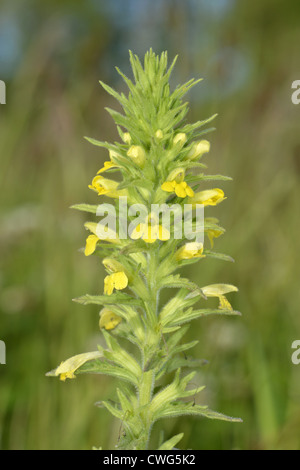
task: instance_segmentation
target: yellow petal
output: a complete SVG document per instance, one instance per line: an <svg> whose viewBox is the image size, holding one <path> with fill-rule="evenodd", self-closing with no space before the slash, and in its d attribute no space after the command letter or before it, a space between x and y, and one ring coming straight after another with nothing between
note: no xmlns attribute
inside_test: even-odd
<svg viewBox="0 0 300 470"><path fill-rule="evenodd" d="M158 227L157 225L151 226L151 224L150 222L147 226L146 230L145 230L142 239L147 243L154 243L158 238Z"/></svg>
<svg viewBox="0 0 300 470"><path fill-rule="evenodd" d="M202 254L203 252L203 243L192 242L186 244L178 250L175 256L177 260L181 260L188 259L205 257L206 256Z"/></svg>
<svg viewBox="0 0 300 470"><path fill-rule="evenodd" d="M104 294L108 295L112 294L114 289L121 290L126 288L128 284L128 279L125 273L123 272L117 272L105 277L104 282Z"/></svg>
<svg viewBox="0 0 300 470"><path fill-rule="evenodd" d="M216 229L210 229L205 231L210 241L211 247L213 247L214 243L214 238L217 238L223 234L223 231Z"/></svg>
<svg viewBox="0 0 300 470"><path fill-rule="evenodd" d="M176 184L175 188L175 192L177 196L181 198L185 198L186 196L186 184L185 182L181 182L183 183Z"/></svg>
<svg viewBox="0 0 300 470"><path fill-rule="evenodd" d="M187 186L186 189L186 195L189 197L194 197L194 192L190 186Z"/></svg>
<svg viewBox="0 0 300 470"><path fill-rule="evenodd" d="M108 330L114 329L122 320L122 318L114 313L114 312L106 308L104 308L100 313L99 327Z"/></svg>
<svg viewBox="0 0 300 470"><path fill-rule="evenodd" d="M123 272L118 272L113 274L115 287L116 289L121 290L126 288L128 284L128 279L125 273Z"/></svg>
<svg viewBox="0 0 300 470"><path fill-rule="evenodd" d="M67 377L68 378L75 378L75 371L88 361L102 357L102 353L98 351L83 353L72 357L63 362L54 370L47 373L46 376L60 376L61 381L65 381Z"/></svg>
<svg viewBox="0 0 300 470"><path fill-rule="evenodd" d="M88 256L95 252L97 241L98 243L99 238L95 235L89 235L86 240L85 255L86 256Z"/></svg>
<svg viewBox="0 0 300 470"><path fill-rule="evenodd" d="M117 166L117 165L110 161L105 161L104 164L103 168L100 169L97 173L97 175L111 168L116 168Z"/></svg>
<svg viewBox="0 0 300 470"><path fill-rule="evenodd" d="M104 240L113 243L117 243L119 242L119 238L116 232L111 229L110 230L108 226L100 227L104 229L100 231L99 228L99 224L94 222L86 222L84 225L85 228L89 230L95 235L96 235L98 239ZM101 235L102 238L101 238L97 235Z"/></svg>
<svg viewBox="0 0 300 470"><path fill-rule="evenodd" d="M161 189L167 192L174 192L174 190L176 183L175 181L171 181L169 182L165 182L161 185Z"/></svg>
<svg viewBox="0 0 300 470"><path fill-rule="evenodd" d="M145 230L145 225L143 224L138 224L131 233L130 237L131 239L136 240L142 238L143 235Z"/></svg>
<svg viewBox="0 0 300 470"><path fill-rule="evenodd" d="M110 276L106 276L104 280L104 294L107 295L111 295L113 292L114 288L114 284L112 279L110 274Z"/></svg>
<svg viewBox="0 0 300 470"><path fill-rule="evenodd" d="M189 202L193 204L202 204L205 206L209 205L214 206L218 204L225 199L224 194L222 190L218 188L214 188L214 189L205 190L195 194L191 199Z"/></svg>
<svg viewBox="0 0 300 470"><path fill-rule="evenodd" d="M232 310L232 307L230 303L225 296L221 295L219 298L219 309L226 310Z"/></svg>
<svg viewBox="0 0 300 470"><path fill-rule="evenodd" d="M167 229L160 225L159 224L158 238L162 241L166 241L170 239L170 233Z"/></svg>
<svg viewBox="0 0 300 470"><path fill-rule="evenodd" d="M232 292L237 292L238 288L232 285L228 284L212 284L201 288L204 294L208 297L218 297L225 294Z"/></svg>

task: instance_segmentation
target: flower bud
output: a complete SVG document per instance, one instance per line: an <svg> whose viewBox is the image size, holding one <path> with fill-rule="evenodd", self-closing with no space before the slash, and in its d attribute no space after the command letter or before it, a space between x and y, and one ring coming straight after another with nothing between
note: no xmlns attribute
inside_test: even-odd
<svg viewBox="0 0 300 470"><path fill-rule="evenodd" d="M163 133L161 129L158 129L155 133L155 137L159 140L161 140L163 137Z"/></svg>
<svg viewBox="0 0 300 470"><path fill-rule="evenodd" d="M104 258L102 262L104 266L108 271L115 272L125 272L125 270L122 264L116 260L111 258Z"/></svg>
<svg viewBox="0 0 300 470"><path fill-rule="evenodd" d="M218 188L216 188L212 189L204 190L194 194L194 197L191 197L188 202L194 205L197 204L202 204L205 206L214 206L226 199L222 190Z"/></svg>
<svg viewBox="0 0 300 470"><path fill-rule="evenodd" d="M183 147L187 140L187 137L185 133L179 133L174 137L173 142L173 147L176 146L177 146L181 149Z"/></svg>
<svg viewBox="0 0 300 470"><path fill-rule="evenodd" d="M134 145L130 147L127 153L127 154L141 169L144 165L146 160L146 155L144 150L143 147Z"/></svg>
<svg viewBox="0 0 300 470"><path fill-rule="evenodd" d="M167 180L168 181L176 181L176 183L180 183L184 180L185 174L185 170L182 168L176 168L168 175Z"/></svg>
<svg viewBox="0 0 300 470"><path fill-rule="evenodd" d="M132 140L131 135L127 132L125 132L122 137L122 139L124 142L125 143L129 145L131 144Z"/></svg>
<svg viewBox="0 0 300 470"><path fill-rule="evenodd" d="M184 245L176 252L175 256L176 260L181 261L179 260L184 260L196 258L201 258L206 256L204 255L203 254L203 243L191 242Z"/></svg>
<svg viewBox="0 0 300 470"><path fill-rule="evenodd" d="M187 158L191 160L202 157L204 154L209 152L210 148L210 142L206 140L202 140L200 141L195 143L191 148L188 154L187 153Z"/></svg>

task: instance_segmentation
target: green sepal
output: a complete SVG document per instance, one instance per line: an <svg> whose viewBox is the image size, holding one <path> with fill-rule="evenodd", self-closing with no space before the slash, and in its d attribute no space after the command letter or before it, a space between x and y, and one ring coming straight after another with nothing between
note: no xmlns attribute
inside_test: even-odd
<svg viewBox="0 0 300 470"><path fill-rule="evenodd" d="M158 450L172 450L176 445L182 439L184 435L184 433L181 433L174 436L168 440L161 444Z"/></svg>

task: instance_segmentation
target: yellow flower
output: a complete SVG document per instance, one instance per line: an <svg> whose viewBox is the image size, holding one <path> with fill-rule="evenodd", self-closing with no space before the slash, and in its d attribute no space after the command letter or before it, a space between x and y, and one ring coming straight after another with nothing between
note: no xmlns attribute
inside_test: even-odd
<svg viewBox="0 0 300 470"><path fill-rule="evenodd" d="M122 318L114 313L113 311L107 308L105 308L101 310L100 315L99 325L100 329L105 328L103 329L109 330L114 329L122 320Z"/></svg>
<svg viewBox="0 0 300 470"><path fill-rule="evenodd" d="M138 166L142 168L144 165L146 160L146 156L145 151L142 146L132 145L129 149L127 153L127 154Z"/></svg>
<svg viewBox="0 0 300 470"><path fill-rule="evenodd" d="M204 154L209 152L210 148L210 142L206 140L202 140L200 141L195 143L191 148L187 155L187 158L191 160L202 157Z"/></svg>
<svg viewBox="0 0 300 470"><path fill-rule="evenodd" d="M170 235L169 231L159 224L157 220L150 214L146 219L145 224L138 224L136 228L131 233L130 237L134 240L142 238L146 243L154 243L158 239L162 241L170 240Z"/></svg>
<svg viewBox="0 0 300 470"><path fill-rule="evenodd" d="M167 192L175 192L176 195L181 198L185 198L187 196L191 197L195 196L193 190L189 187L185 181L178 183L174 180L172 181L168 181L164 182L161 186L161 189Z"/></svg>
<svg viewBox="0 0 300 470"><path fill-rule="evenodd" d="M118 243L119 239L115 231L109 230L107 226L104 226L104 231L107 235L107 236L100 239L98 235L99 234L99 230L97 230L98 224L93 222L88 222L84 224L85 228L86 228L92 232L92 234L87 237L86 241L85 252L84 250L85 256L89 256L94 252L96 248L97 242L101 240L103 241L107 241L113 243Z"/></svg>
<svg viewBox="0 0 300 470"><path fill-rule="evenodd" d="M121 263L114 259L110 258L104 258L102 261L103 264L108 271L113 272L118 272L122 271L125 272L125 269Z"/></svg>
<svg viewBox="0 0 300 470"><path fill-rule="evenodd" d="M54 370L47 373L46 376L59 376L60 380L64 381L68 378L71 379L76 378L75 371L88 361L102 357L102 353L95 351L96 352L91 352L79 354L70 358L63 362Z"/></svg>
<svg viewBox="0 0 300 470"><path fill-rule="evenodd" d="M88 186L91 189L95 191L100 195L106 195L109 197L119 197L120 193L120 191L117 191L118 183L112 180L108 179L105 178L100 175L98 175L93 178L92 183L92 184Z"/></svg>
<svg viewBox="0 0 300 470"><path fill-rule="evenodd" d="M111 168L115 168L119 166L111 161L105 161L104 164L103 168L100 169L97 173L97 175Z"/></svg>
<svg viewBox="0 0 300 470"><path fill-rule="evenodd" d="M128 284L128 279L125 273L123 271L121 272L116 272L112 274L105 277L104 282L104 294L108 295L112 294L114 289L121 290L126 288Z"/></svg>
<svg viewBox="0 0 300 470"><path fill-rule="evenodd" d="M85 256L90 256L95 251L97 242L99 241L99 239L96 235L92 234L87 237L86 242L85 253L84 251Z"/></svg>
<svg viewBox="0 0 300 470"><path fill-rule="evenodd" d="M205 296L208 297L218 297L219 299L219 306L218 308L222 310L232 310L232 306L231 305L225 296L225 294L238 291L237 287L227 284L212 284L214 285L209 285L202 288L201 289Z"/></svg>
<svg viewBox="0 0 300 470"><path fill-rule="evenodd" d="M215 188L214 189L204 190L200 192L194 194L194 198L193 196L188 202L194 205L195 204L202 204L205 206L214 206L218 204L225 199L227 198L224 197L224 193L221 189Z"/></svg>
<svg viewBox="0 0 300 470"><path fill-rule="evenodd" d="M214 244L214 238L217 238L223 234L223 231L218 229L207 229L209 230L205 230L205 232L210 240L211 248L213 248Z"/></svg>
<svg viewBox="0 0 300 470"><path fill-rule="evenodd" d="M190 242L181 247L176 253L175 256L176 260L180 260L196 258L201 258L206 256L204 255L203 254L203 244L201 243L194 242Z"/></svg>

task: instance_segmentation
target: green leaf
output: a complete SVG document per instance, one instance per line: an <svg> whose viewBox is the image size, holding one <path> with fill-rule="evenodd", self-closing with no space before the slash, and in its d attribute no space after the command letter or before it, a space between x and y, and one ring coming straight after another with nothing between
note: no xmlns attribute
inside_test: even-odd
<svg viewBox="0 0 300 470"><path fill-rule="evenodd" d="M206 297L199 286L195 283L191 281L188 279L182 277L178 274L176 275L170 275L163 279L160 284L161 288L169 287L170 288L186 288L196 293L202 297L206 300Z"/></svg>
<svg viewBox="0 0 300 470"><path fill-rule="evenodd" d="M205 256L209 257L226 261L233 262L234 262L234 259L228 255L220 253L214 252L213 252L210 250L204 250L204 252Z"/></svg>
<svg viewBox="0 0 300 470"><path fill-rule="evenodd" d="M186 358L181 356L176 356L168 362L167 368L167 372L171 372L178 369L179 368L191 368L195 370L199 369L208 364L208 363L209 362L204 359L195 359L190 357Z"/></svg>
<svg viewBox="0 0 300 470"><path fill-rule="evenodd" d="M131 394L130 399L127 394L128 393L124 393L122 389L121 391L120 388L117 388L117 393L120 403L122 409L124 413L133 413L133 404L131 400L133 398L136 406L136 401L134 396L135 395Z"/></svg>
<svg viewBox="0 0 300 470"><path fill-rule="evenodd" d="M231 417L211 410L204 406L196 405L192 402L185 403L183 402L174 402L176 403L171 403L165 406L163 410L161 410L159 416L155 416L155 419L177 417L185 415L191 415L201 417L205 417L211 419L216 419L225 421L238 422L243 422L240 418Z"/></svg>
<svg viewBox="0 0 300 470"><path fill-rule="evenodd" d="M114 293L110 295L99 295L99 296L87 294L77 298L75 298L72 300L83 305L92 304L102 305L121 304L128 304L138 306L144 306L142 301L124 293Z"/></svg>
<svg viewBox="0 0 300 470"><path fill-rule="evenodd" d="M85 136L84 137L85 139L92 144L96 146L99 146L105 148L109 150L118 151L118 150L115 145L112 144L107 142L99 141L96 139Z"/></svg>
<svg viewBox="0 0 300 470"><path fill-rule="evenodd" d="M131 242L129 242L125 247L121 249L121 254L125 255L130 254L149 251L149 246L146 242L141 239Z"/></svg>
<svg viewBox="0 0 300 470"><path fill-rule="evenodd" d="M118 405L113 402L109 401L102 401L102 404L112 415L121 420L123 419L124 415L123 411L119 409Z"/></svg>
<svg viewBox="0 0 300 470"><path fill-rule="evenodd" d="M135 386L138 386L138 382L135 375L128 370L114 364L109 363L106 359L101 361L96 361L88 363L83 366L76 371L76 375L79 374L99 374L113 376L121 380L125 380Z"/></svg>
<svg viewBox="0 0 300 470"><path fill-rule="evenodd" d="M121 105L126 106L128 101L125 97L121 95L108 85L101 81L99 81L99 82L105 90L106 91L111 95L118 101L119 101Z"/></svg>
<svg viewBox="0 0 300 470"><path fill-rule="evenodd" d="M184 434L185 433L181 433L174 436L168 440L163 443L159 448L158 450L172 450L181 439L183 438Z"/></svg>
<svg viewBox="0 0 300 470"><path fill-rule="evenodd" d="M144 179L143 179L139 178L141 179L136 179L128 181L125 181L120 184L119 183L118 189L125 189L131 186L139 187L151 191L153 188L153 184L151 181Z"/></svg>
<svg viewBox="0 0 300 470"><path fill-rule="evenodd" d="M215 175L210 175L199 174L195 175L188 175L186 176L186 180L187 182L212 181L232 181L232 178L227 176L217 174Z"/></svg>
<svg viewBox="0 0 300 470"><path fill-rule="evenodd" d="M196 319L201 317L213 315L241 316L241 313L237 311L233 310L215 309L200 309L198 310L188 310L187 312L183 313L173 320L169 323L168 322L168 326L178 326Z"/></svg>
<svg viewBox="0 0 300 470"><path fill-rule="evenodd" d="M84 203L82 204L76 204L69 207L72 209L74 209L87 212L96 214L98 209L99 205L84 204Z"/></svg>
<svg viewBox="0 0 300 470"><path fill-rule="evenodd" d="M217 114L215 114L206 119L201 121L197 121L196 123L192 124L188 124L181 129L181 132L189 133L190 132L200 128L207 124L213 120L217 117ZM195 82L194 84L196 84Z"/></svg>

